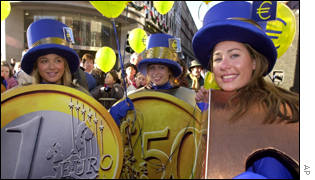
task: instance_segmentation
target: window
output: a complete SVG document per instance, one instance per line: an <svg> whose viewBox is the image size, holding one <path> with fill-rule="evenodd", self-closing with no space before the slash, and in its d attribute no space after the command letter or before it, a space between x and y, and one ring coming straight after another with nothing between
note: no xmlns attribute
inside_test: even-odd
<svg viewBox="0 0 315 180"><path fill-rule="evenodd" d="M45 18L54 19L59 21L63 23L72 28L75 41L74 45L84 48L89 47L97 48L105 46L116 47L115 41L115 37L111 22L105 20L97 17L86 16L81 14L68 13L55 11L28 11L28 15L25 15L25 25L24 27L26 32L29 25L33 22L37 20ZM118 26L117 31L118 35L120 31L120 24L116 23ZM25 44L27 40L25 36Z"/></svg>

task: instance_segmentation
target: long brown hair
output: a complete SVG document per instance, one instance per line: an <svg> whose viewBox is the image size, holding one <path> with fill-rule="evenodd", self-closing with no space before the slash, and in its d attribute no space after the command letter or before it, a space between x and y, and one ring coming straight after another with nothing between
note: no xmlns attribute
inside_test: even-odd
<svg viewBox="0 0 315 180"><path fill-rule="evenodd" d="M72 75L71 73L68 65L67 60L64 60L64 64L65 68L64 68L65 70L61 80L61 84L67 86L71 87L72 85ZM42 78L39 73L37 65L37 61L36 63L35 61L33 70L31 74L33 81L32 81L33 83L31 84L40 84L42 82Z"/></svg>
<svg viewBox="0 0 315 180"><path fill-rule="evenodd" d="M242 117L250 108L257 104L261 107L266 111L266 115L263 123L269 123L285 121L289 123L292 122L299 122L299 95L290 91L289 91L277 86L270 82L268 82L264 79L264 75L267 71L268 65L268 61L265 56L258 52L249 45L248 44L244 44L249 52L252 59L256 61L256 67L252 74L252 77L247 85L237 90L237 93L229 100L228 107L236 107L236 110L231 119L231 121L235 121Z"/></svg>

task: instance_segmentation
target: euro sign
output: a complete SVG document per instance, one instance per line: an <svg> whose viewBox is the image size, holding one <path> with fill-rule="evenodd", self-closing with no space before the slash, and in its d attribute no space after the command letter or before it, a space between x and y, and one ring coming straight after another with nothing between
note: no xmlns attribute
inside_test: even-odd
<svg viewBox="0 0 315 180"><path fill-rule="evenodd" d="M175 52L181 52L181 43L179 38L170 38L169 41L169 48L171 49Z"/></svg>
<svg viewBox="0 0 315 180"><path fill-rule="evenodd" d="M271 22L273 23L272 25L268 24L267 23L266 31L265 31L269 38L273 41L275 46L277 49L280 48L280 43L278 42L279 38L280 37L282 33L284 28L285 28L287 24L283 19L279 18L277 18L276 21Z"/></svg>
<svg viewBox="0 0 315 180"><path fill-rule="evenodd" d="M276 11L277 16L276 20L272 21L268 21L266 27L265 31L266 33L273 42L275 46L277 49L278 54L278 58L285 53L290 46L294 39L295 35L296 27L296 23L295 16L291 9L289 7L282 3L278 3L277 12Z"/></svg>
<svg viewBox="0 0 315 180"><path fill-rule="evenodd" d="M64 38L69 42L73 43L74 45L74 39L72 29L68 27L65 27L63 28L64 32Z"/></svg>
<svg viewBox="0 0 315 180"><path fill-rule="evenodd" d="M270 1L266 1L262 2L260 6L257 10L257 13L262 20L266 20L270 18L271 16L269 12L270 11L270 7L262 7L266 4L268 4L272 5L272 2ZM263 14L267 14L269 16L264 17Z"/></svg>

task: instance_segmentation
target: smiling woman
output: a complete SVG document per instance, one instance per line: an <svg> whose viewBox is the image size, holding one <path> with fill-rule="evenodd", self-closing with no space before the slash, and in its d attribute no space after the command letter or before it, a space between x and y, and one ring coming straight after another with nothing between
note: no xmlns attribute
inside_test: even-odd
<svg viewBox="0 0 315 180"><path fill-rule="evenodd" d="M147 85L137 90L130 93L130 94L137 93L144 91L159 91L169 93L185 101L195 105L195 102L190 99L191 98L193 99L195 92L190 89L174 85L174 80L182 74L182 70L178 62L179 60L176 51L177 46L172 46L173 43L176 42L174 37L168 34L160 33L151 34L147 40L146 49L143 54L141 61L137 64L138 69L147 79ZM110 112L113 117L118 125L122 124L120 121L124 118L129 110L133 110L133 105L130 99L126 98L126 100L114 105L110 110Z"/></svg>
<svg viewBox="0 0 315 180"><path fill-rule="evenodd" d="M154 84L158 86L161 86L167 83L169 80L171 76L171 73L167 66L162 64L150 64L152 65L148 65L147 71L147 75L150 81Z"/></svg>
<svg viewBox="0 0 315 180"><path fill-rule="evenodd" d="M299 115L299 95L265 81L264 76L268 75L272 70L277 59L277 51L272 41L253 18L251 19L250 13L253 8L249 2L242 1L224 1L213 6L206 14L204 18L204 25L195 35L192 42L193 49L197 58L202 65L213 72L216 81L221 90L219 91L207 91L202 87L196 95L195 101L200 103L198 106L203 110L207 107L211 107L211 114L208 121L215 125L216 119L225 125L223 126L216 126L219 132L221 127L225 132L220 135L220 144L210 144L210 148L220 146L223 142L227 141L229 146L236 141L228 133L233 132L233 136L237 136L243 133L246 134L234 145L232 154L237 157L236 153L238 148L240 153L246 154L246 148L242 141L246 141L250 139L254 141L247 150L253 152L257 151L257 147L253 148L257 144L261 143L260 148L264 149L265 152L260 155L255 157L253 161L246 166L246 171L238 175L231 173L230 176L241 179L262 178L288 179L297 178L299 174L297 161L295 156L299 151L298 142L295 138L287 136L289 134L298 135ZM276 136L282 137L281 142L276 142L275 137L268 139L270 132L266 129L274 126L279 124L278 130L283 128L286 136L277 131ZM289 151L296 153L288 157L284 157L281 153L271 154L267 154L265 150L276 149L280 147L279 151L285 154ZM281 143L294 144L289 147L281 147ZM238 165L231 165L232 166L224 169L232 169ZM209 103L212 98L210 106L204 106L204 103ZM208 176L214 175L210 168ZM227 160L229 163L237 158L232 158ZM221 156L220 162L224 162L224 156ZM258 128L253 131L248 127L253 127ZM227 127L232 127L238 125L229 131ZM237 131L244 127L248 128L241 131ZM257 132L265 127L265 131ZM246 160L242 160L237 163L242 163ZM262 141L268 142L263 145ZM294 124L295 128L289 126ZM286 160L292 160L288 163ZM286 143L285 137L288 138ZM212 96L209 92L213 92ZM223 140L226 135L226 140Z"/></svg>
<svg viewBox="0 0 315 180"><path fill-rule="evenodd" d="M252 60L249 53L246 48L242 43L231 41L224 41L217 44L214 49L213 62L213 71L215 75L215 79L219 86L225 91L233 91L243 87L248 83L251 77L252 72L255 68L256 63L255 60Z"/></svg>
<svg viewBox="0 0 315 180"><path fill-rule="evenodd" d="M88 94L90 93L78 84L72 81L72 74L78 70L79 66L79 58L77 54L69 45L73 41L72 31L69 27L62 23L58 21L50 19L42 19L32 23L29 27L27 31L27 35L28 45L30 49L25 53L22 59L21 66L24 72L25 72L33 77L33 84L54 84L63 85L75 88L80 90Z"/></svg>
<svg viewBox="0 0 315 180"><path fill-rule="evenodd" d="M33 72L35 77L39 77L40 78L36 78L36 82L39 83L49 83L60 84L62 83L66 85L70 85L71 81L71 76L70 71L65 59L62 57L56 54L48 54L38 58L37 63L36 61L35 69Z"/></svg>

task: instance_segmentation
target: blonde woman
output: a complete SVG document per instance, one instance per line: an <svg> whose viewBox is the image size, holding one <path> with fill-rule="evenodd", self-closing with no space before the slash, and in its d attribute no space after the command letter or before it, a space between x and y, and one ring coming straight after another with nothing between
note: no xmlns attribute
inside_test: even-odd
<svg viewBox="0 0 315 180"><path fill-rule="evenodd" d="M58 21L50 19L42 19L32 23L29 27L27 31L27 37L29 49L24 55L21 62L21 67L23 71L32 76L33 80L32 84L52 84L63 85L75 88L89 94L89 92L78 84L72 77L73 73L77 71L79 67L79 58L77 54L73 49L69 47L70 41L69 29L66 25Z"/></svg>

